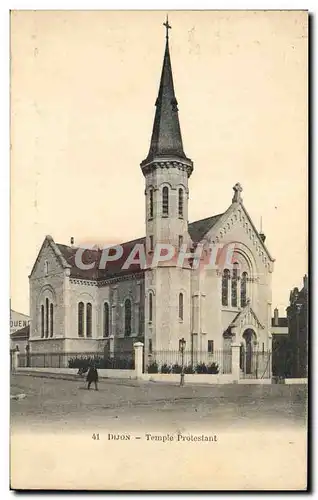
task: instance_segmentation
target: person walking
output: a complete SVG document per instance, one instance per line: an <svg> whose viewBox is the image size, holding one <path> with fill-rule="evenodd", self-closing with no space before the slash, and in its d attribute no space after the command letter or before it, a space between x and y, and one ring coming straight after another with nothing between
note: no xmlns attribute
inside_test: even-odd
<svg viewBox="0 0 318 500"><path fill-rule="evenodd" d="M98 373L95 363L94 365L90 367L86 379L88 383L87 389L89 390L92 383L93 381L94 383L96 392L98 389L98 385L97 387L98 379Z"/></svg>

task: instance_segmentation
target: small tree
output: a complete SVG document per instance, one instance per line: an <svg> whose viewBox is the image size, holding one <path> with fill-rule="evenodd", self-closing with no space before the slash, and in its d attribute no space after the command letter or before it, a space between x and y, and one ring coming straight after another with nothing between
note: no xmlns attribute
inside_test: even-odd
<svg viewBox="0 0 318 500"><path fill-rule="evenodd" d="M163 363L165 364L161 365L160 372L164 374L171 373L171 365L170 367L167 363Z"/></svg>
<svg viewBox="0 0 318 500"><path fill-rule="evenodd" d="M203 361L202 363L198 363L196 367L196 370L195 370L197 374L204 374L208 373L208 369L205 363Z"/></svg>
<svg viewBox="0 0 318 500"><path fill-rule="evenodd" d="M218 365L214 362L212 362L212 363L208 365L207 369L207 373L212 374L217 374L219 373L219 369Z"/></svg>
<svg viewBox="0 0 318 500"><path fill-rule="evenodd" d="M171 368L172 373L179 374L182 372L182 366L177 363L176 362L173 366L172 364L172 370Z"/></svg>
<svg viewBox="0 0 318 500"><path fill-rule="evenodd" d="M195 372L195 371L192 365L188 365L184 367L184 373L187 374L194 374Z"/></svg>
<svg viewBox="0 0 318 500"><path fill-rule="evenodd" d="M153 362L149 364L147 369L148 373L158 373L158 365L156 361L153 361Z"/></svg>

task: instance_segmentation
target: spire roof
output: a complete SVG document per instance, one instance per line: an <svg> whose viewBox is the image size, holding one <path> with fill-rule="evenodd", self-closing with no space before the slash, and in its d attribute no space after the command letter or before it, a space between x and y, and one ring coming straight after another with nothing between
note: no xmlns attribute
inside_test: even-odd
<svg viewBox="0 0 318 500"><path fill-rule="evenodd" d="M174 88L169 46L169 32L170 26L167 18L167 22L163 24L166 28L166 43L163 63L158 96L155 104L156 108L152 134L149 152L147 158L141 164L148 163L154 159L159 157L176 156L181 159L185 159L189 161L184 152L178 114L178 105L175 94Z"/></svg>

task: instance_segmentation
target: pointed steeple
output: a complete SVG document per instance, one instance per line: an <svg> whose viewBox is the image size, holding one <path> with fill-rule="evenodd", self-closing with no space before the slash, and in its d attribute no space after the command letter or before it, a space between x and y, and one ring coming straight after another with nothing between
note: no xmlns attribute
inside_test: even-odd
<svg viewBox="0 0 318 500"><path fill-rule="evenodd" d="M184 152L178 114L178 103L176 99L174 88L169 47L169 36L168 31L171 27L168 22L168 18L164 25L166 28L166 44L163 63L158 96L155 104L156 108L155 116L150 146L149 152L147 158L142 162L142 166L156 159L160 160L168 157L172 157L181 160L185 160L192 163L186 156Z"/></svg>

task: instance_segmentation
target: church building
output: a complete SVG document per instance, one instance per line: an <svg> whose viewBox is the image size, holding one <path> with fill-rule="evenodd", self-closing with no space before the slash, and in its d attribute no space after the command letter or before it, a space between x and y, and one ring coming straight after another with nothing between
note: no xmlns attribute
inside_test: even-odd
<svg viewBox="0 0 318 500"><path fill-rule="evenodd" d="M223 212L192 223L188 223L190 194L188 182L191 175L195 175L193 161L185 154L178 114L178 104L175 93L169 47L169 25L166 21L165 51L149 151L140 166L145 182L145 237L122 244L122 256L118 259L111 260L102 266L103 249L95 248L82 251L73 244L68 245L55 242L52 236L46 236L29 277L30 289L30 349L32 353L54 352L85 353L131 349L136 340L144 342L145 356L154 351L179 349L179 339L185 339L187 348L198 352L229 348L232 343L239 343L247 353L257 350L271 351L271 281L274 260L265 245L265 235L257 231L243 203L241 185L234 180L234 192ZM154 266L151 260L160 245L169 245L176 250L175 257L159 260ZM135 261L127 268L123 263L135 248L147 257L145 265ZM177 257L178 252L184 252L187 256L181 263Z"/></svg>

